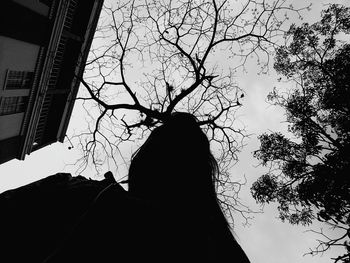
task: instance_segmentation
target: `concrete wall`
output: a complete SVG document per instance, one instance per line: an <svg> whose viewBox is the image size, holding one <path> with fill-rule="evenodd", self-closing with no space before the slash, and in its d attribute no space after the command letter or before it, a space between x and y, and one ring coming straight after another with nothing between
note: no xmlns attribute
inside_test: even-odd
<svg viewBox="0 0 350 263"><path fill-rule="evenodd" d="M38 0L12 0L12 1L17 3L30 9L44 16L48 16L49 11L49 7L46 5L42 3Z"/></svg>

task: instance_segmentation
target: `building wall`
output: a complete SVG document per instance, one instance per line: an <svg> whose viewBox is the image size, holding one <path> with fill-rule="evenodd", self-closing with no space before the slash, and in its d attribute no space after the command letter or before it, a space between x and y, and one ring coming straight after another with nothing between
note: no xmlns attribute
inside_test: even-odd
<svg viewBox="0 0 350 263"><path fill-rule="evenodd" d="M48 41L50 33L50 21L49 17L44 15L25 6L24 5L25 3L29 4L31 2L28 0L20 0L16 1L6 0L0 0L1 4L0 11L0 35L5 36L26 42L40 45L45 46ZM21 4L17 3L21 1Z"/></svg>
<svg viewBox="0 0 350 263"><path fill-rule="evenodd" d="M41 2L43 1L35 0L13 0L11 1L15 2L32 10L35 11L35 12L45 16L48 16L49 11L49 7L43 3Z"/></svg>
<svg viewBox="0 0 350 263"><path fill-rule="evenodd" d="M0 161L1 163L5 162L14 158L18 158L18 152L20 148L22 139L21 136L16 136L4 140L0 140Z"/></svg>
<svg viewBox="0 0 350 263"><path fill-rule="evenodd" d="M0 141L6 139L16 136L20 136L21 127L24 115L24 113L19 113L15 114L0 116Z"/></svg>
<svg viewBox="0 0 350 263"><path fill-rule="evenodd" d="M13 158L23 159L25 155L58 140L63 141L71 112L73 102L79 85L73 81L75 74L82 75L87 54L104 0L78 0L74 1L56 0L1 0L0 15L0 164ZM83 55L79 57L83 51Z"/></svg>
<svg viewBox="0 0 350 263"><path fill-rule="evenodd" d="M6 97L29 96L30 89L16 89L6 90L5 87L6 70L27 71L33 72L34 71L39 51L39 46L6 37L0 36L0 99ZM20 135L22 123L24 116L24 112L0 116L0 140L8 139L9 138Z"/></svg>
<svg viewBox="0 0 350 263"><path fill-rule="evenodd" d="M4 92L4 83L7 69L13 70L24 71L34 71L36 63L40 48L39 45L32 44L25 42L2 36L0 36L0 97Z"/></svg>

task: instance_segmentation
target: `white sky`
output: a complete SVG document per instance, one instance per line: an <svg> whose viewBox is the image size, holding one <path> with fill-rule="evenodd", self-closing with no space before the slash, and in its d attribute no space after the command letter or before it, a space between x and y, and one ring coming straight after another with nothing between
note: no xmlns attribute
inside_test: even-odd
<svg viewBox="0 0 350 263"><path fill-rule="evenodd" d="M330 257L338 256L340 252L334 249L321 256L302 256L310 248L316 246L315 235L310 233L304 233L308 228L282 223L277 217L276 205L265 205L264 213L254 215L255 218L250 221L250 226L243 228L241 218L237 217L235 230L239 242L246 252L252 263L330 263ZM248 182L241 192L241 199L253 209L259 208L251 196L249 189L251 185L264 171L261 167L256 167L258 161L253 158L251 153L259 147L257 135L270 130L277 131L285 131L283 113L265 103L267 93L276 85L276 77L272 71L270 75L257 76L253 69L247 74L241 76L239 84L246 94L240 116L247 128L248 133L253 134L244 149L239 156L239 162L232 170L233 177L240 180L245 176ZM18 187L59 172L69 172L75 175L75 168L66 164L73 163L79 157L79 153L75 148L68 150L69 142L63 144L55 143L27 156L25 161L13 160L0 165L0 192ZM350 0L326 1L312 0L313 4L312 11L303 19L312 22L317 21L323 5L330 3L338 3L350 6ZM81 109L75 108L73 114L73 119L81 113ZM94 177L94 172L85 171L82 175L89 177ZM304 0L294 0L295 5L306 4ZM68 133L73 131L76 124L71 122ZM322 225L317 223L310 228L318 230Z"/></svg>

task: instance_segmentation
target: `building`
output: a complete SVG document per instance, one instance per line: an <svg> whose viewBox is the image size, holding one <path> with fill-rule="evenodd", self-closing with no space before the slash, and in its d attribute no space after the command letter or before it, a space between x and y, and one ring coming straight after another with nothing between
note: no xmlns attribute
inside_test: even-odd
<svg viewBox="0 0 350 263"><path fill-rule="evenodd" d="M0 163L16 158L22 160L30 153L57 141L63 143L79 85L76 76L82 76L85 64L104 0L1 0L0 7Z"/></svg>

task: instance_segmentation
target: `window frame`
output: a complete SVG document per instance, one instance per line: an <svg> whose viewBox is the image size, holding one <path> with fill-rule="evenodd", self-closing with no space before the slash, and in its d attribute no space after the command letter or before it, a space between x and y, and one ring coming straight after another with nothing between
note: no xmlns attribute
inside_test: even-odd
<svg viewBox="0 0 350 263"><path fill-rule="evenodd" d="M0 97L0 116L10 115L24 112L26 111L28 103L28 96L11 96L7 97ZM9 101L5 102L5 101L11 99L13 99L13 101L7 102Z"/></svg>
<svg viewBox="0 0 350 263"><path fill-rule="evenodd" d="M13 70L7 69L6 73L5 78L3 89L6 90L16 90L31 89L33 84L34 72L30 71ZM21 82L20 85L13 85L13 87L8 87L9 81L18 82L18 83ZM10 76L11 72L13 74L17 74L20 76L16 78L12 77L10 80Z"/></svg>

